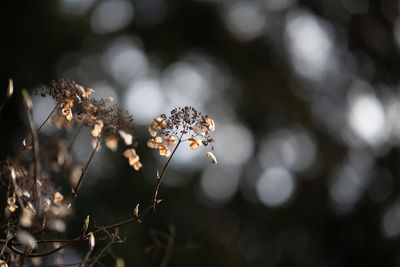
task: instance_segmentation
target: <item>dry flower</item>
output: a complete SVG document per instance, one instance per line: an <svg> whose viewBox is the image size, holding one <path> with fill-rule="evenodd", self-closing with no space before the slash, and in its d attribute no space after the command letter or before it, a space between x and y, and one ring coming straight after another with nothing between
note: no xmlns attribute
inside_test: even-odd
<svg viewBox="0 0 400 267"><path fill-rule="evenodd" d="M49 228L55 231L60 232L65 232L66 228L66 225L64 221L60 219L53 219L55 218L48 220L48 224Z"/></svg>
<svg viewBox="0 0 400 267"><path fill-rule="evenodd" d="M75 87L78 91L82 97L85 97L86 93L84 87L78 84L75 84Z"/></svg>
<svg viewBox="0 0 400 267"><path fill-rule="evenodd" d="M60 205L60 204L63 199L63 195L59 192L57 191L53 193L53 203L56 205Z"/></svg>
<svg viewBox="0 0 400 267"><path fill-rule="evenodd" d="M213 120L209 118L206 118L205 120L208 125L208 129L211 131L214 131L215 129L215 124Z"/></svg>
<svg viewBox="0 0 400 267"><path fill-rule="evenodd" d="M166 144L161 143L158 148L159 150L159 152L161 156L170 157L171 153L171 151L164 145Z"/></svg>
<svg viewBox="0 0 400 267"><path fill-rule="evenodd" d="M192 131L198 135L203 136L205 136L207 134L208 130L207 128L203 126L195 125L196 126L192 126L191 129Z"/></svg>
<svg viewBox="0 0 400 267"><path fill-rule="evenodd" d="M14 192L12 196L7 198L7 205L8 203L7 208L8 210L13 213L18 207L16 204L16 196Z"/></svg>
<svg viewBox="0 0 400 267"><path fill-rule="evenodd" d="M152 139L149 139L147 142L147 146L150 148L158 149L158 148L160 144L154 141L156 140Z"/></svg>
<svg viewBox="0 0 400 267"><path fill-rule="evenodd" d="M192 150L196 150L198 147L202 145L202 142L200 138L190 138L188 139L190 147Z"/></svg>
<svg viewBox="0 0 400 267"><path fill-rule="evenodd" d="M105 143L107 147L111 150L115 152L117 150L118 146L118 138L115 136L112 136L105 138Z"/></svg>
<svg viewBox="0 0 400 267"><path fill-rule="evenodd" d="M213 164L217 164L217 160L215 156L212 152L207 152L206 155L206 157L210 158Z"/></svg>
<svg viewBox="0 0 400 267"><path fill-rule="evenodd" d="M165 119L163 117L159 116L158 117L154 119L152 123L150 124L148 129L151 136L155 137L157 134L157 129L165 129L167 127L167 123Z"/></svg>
<svg viewBox="0 0 400 267"><path fill-rule="evenodd" d="M171 147L175 145L176 143L176 135L166 135L168 136L164 137L164 141L166 144L166 145Z"/></svg>
<svg viewBox="0 0 400 267"><path fill-rule="evenodd" d="M31 249L34 249L37 245L36 239L29 233L27 231L23 230L19 230L16 234L16 236L19 242L23 245Z"/></svg>
<svg viewBox="0 0 400 267"><path fill-rule="evenodd" d="M127 158L128 158L129 164L137 171L142 167L142 163L139 161L139 157L136 153L135 149L131 148L129 149L128 149L123 152L123 156Z"/></svg>
<svg viewBox="0 0 400 267"><path fill-rule="evenodd" d="M92 136L95 137L100 137L102 130L104 125L102 120L97 120L94 126L94 128L91 132Z"/></svg>
<svg viewBox="0 0 400 267"><path fill-rule="evenodd" d="M20 218L20 224L24 227L30 227L32 224L32 219L35 213L34 210L32 210L33 207L31 203L31 205L32 207L26 206L28 207L23 208L21 217Z"/></svg>
<svg viewBox="0 0 400 267"><path fill-rule="evenodd" d="M122 138L126 145L132 145L133 137L131 134L124 132L126 131L119 130L119 134L121 138Z"/></svg>

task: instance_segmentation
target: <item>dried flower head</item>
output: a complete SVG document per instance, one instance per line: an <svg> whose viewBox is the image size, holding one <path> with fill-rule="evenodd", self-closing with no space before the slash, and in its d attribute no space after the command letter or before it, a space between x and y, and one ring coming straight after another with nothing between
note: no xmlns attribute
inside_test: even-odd
<svg viewBox="0 0 400 267"><path fill-rule="evenodd" d="M207 116L204 116L193 107L187 106L183 108L172 109L170 117L163 114L155 118L148 128L151 136L156 137L152 139L147 140L147 146L154 149L159 149L160 155L168 157L173 153L166 146L172 147L179 143L187 141L191 149L194 150L201 146L206 146L215 141L210 137L210 133L215 130L215 124L213 120ZM157 135L159 129L159 137Z"/></svg>
<svg viewBox="0 0 400 267"><path fill-rule="evenodd" d="M89 97L94 90L80 85L69 79L64 79L58 82L53 81L48 88L45 88L40 92L42 96L51 95L55 100L57 105L60 109L62 114L53 116L52 120L59 129L66 123L58 117L62 116L66 121L93 127L92 135L96 137L101 136L105 138L113 136L120 136L127 145L135 145L133 134L134 127L132 123L134 119L127 112L123 111L116 105L110 105L111 99L102 99L98 100Z"/></svg>

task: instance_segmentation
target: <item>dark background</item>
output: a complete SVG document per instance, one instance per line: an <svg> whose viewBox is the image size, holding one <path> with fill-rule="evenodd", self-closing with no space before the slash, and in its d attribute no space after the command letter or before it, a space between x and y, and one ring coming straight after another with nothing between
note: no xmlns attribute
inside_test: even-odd
<svg viewBox="0 0 400 267"><path fill-rule="evenodd" d="M167 232L170 224L176 228L176 245L169 266L399 266L399 237L400 231L399 172L400 101L399 88L400 2L393 0L322 0L197 1L175 0L91 1L46 1L1 1L0 6L0 69L1 101L4 97L9 77L14 80L15 94L0 116L0 160L15 154L28 129L26 115L19 90L26 88L32 92L52 80L68 77L89 88L101 81L111 87L123 107L130 109L134 119L136 109L125 102L136 81L146 79L159 84L159 106L154 108L145 89L136 94L135 103L150 103L155 113L137 119L136 137L139 144L137 150L145 167L135 173L121 155L123 148L114 154L103 149L94 162L77 201L74 216L68 223L66 236L75 236L87 214L94 217L97 225L105 225L130 217L137 202L144 206L151 195L155 170L161 169L164 160L145 146L148 136L146 119L155 117L184 102L197 106L215 120L216 155L219 160L218 166L210 166L201 152L188 162L173 164L160 191L163 202L156 211L146 216L142 224L127 225L119 230L126 241L113 247L113 252L101 261L108 266L114 266L115 257L123 257L127 266L159 266L163 253L162 249L152 257L144 249L153 244L151 229ZM124 60L114 73L109 67L119 64L105 55L114 42L127 38L133 61ZM85 245L65 252L65 263L73 262L85 253ZM71 135L48 130L41 137L64 136L71 141ZM34 97L34 106L51 109L51 104ZM75 150L76 157L84 162L91 148L87 145L87 153ZM112 2L118 4L115 9L106 5ZM89 141L82 136L81 147ZM200 79L201 85L196 87L195 79Z"/></svg>

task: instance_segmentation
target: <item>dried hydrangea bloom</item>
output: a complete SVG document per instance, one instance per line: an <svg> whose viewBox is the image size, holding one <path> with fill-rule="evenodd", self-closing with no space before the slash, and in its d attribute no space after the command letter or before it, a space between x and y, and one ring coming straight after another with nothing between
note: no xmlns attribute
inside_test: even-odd
<svg viewBox="0 0 400 267"><path fill-rule="evenodd" d="M183 108L172 109L170 117L163 114L155 118L149 126L149 132L151 136L156 137L153 139L148 139L147 146L151 148L159 149L160 155L168 157L173 153L166 146L172 147L179 143L187 141L191 149L194 150L201 146L206 146L214 141L210 136L210 132L215 131L215 124L213 120L207 116L204 116L193 107L187 106ZM159 130L159 136L157 136Z"/></svg>
<svg viewBox="0 0 400 267"><path fill-rule="evenodd" d="M93 134L99 136L100 132L97 121L103 121L103 126L101 132L101 136L105 138L112 136L121 136L121 137L127 145L135 145L133 134L134 127L132 123L134 119L128 113L120 109L118 105L110 105L111 99L102 99L98 100L89 97L93 90L78 84L71 80L64 79L58 82L52 82L48 88L45 88L40 92L42 96L50 95L54 98L59 108L60 107L62 116L68 120L91 127L95 127ZM58 127L61 127L62 121L55 117L55 121Z"/></svg>
<svg viewBox="0 0 400 267"><path fill-rule="evenodd" d="M203 144L200 138L190 138L188 139L190 147L193 150L195 150Z"/></svg>

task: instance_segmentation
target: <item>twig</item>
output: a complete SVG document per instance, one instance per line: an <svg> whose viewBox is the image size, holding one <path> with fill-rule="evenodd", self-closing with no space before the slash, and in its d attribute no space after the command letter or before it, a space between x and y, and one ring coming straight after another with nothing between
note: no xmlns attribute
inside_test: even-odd
<svg viewBox="0 0 400 267"><path fill-rule="evenodd" d="M111 246L114 242L116 238L118 235L118 228L116 228L109 243L103 248L93 260L93 262L88 266L91 267L95 265L103 255Z"/></svg>
<svg viewBox="0 0 400 267"><path fill-rule="evenodd" d="M30 139L27 143L26 141L26 145L23 145L23 146L14 158L13 160L15 161L17 159L26 151L30 149L28 149L32 143ZM47 122L56 110L58 106L58 104L55 105L55 106L48 116L42 123L37 130L37 133L39 133L41 129Z"/></svg>
<svg viewBox="0 0 400 267"><path fill-rule="evenodd" d="M4 107L8 100L12 97L14 88L12 79L9 79L9 86L8 86L5 99L1 102L0 107L0 116L1 114L1 113Z"/></svg>
<svg viewBox="0 0 400 267"><path fill-rule="evenodd" d="M25 100L25 103L28 109L28 114L31 131L31 132L33 147L32 155L34 163L34 189L33 196L35 203L35 207L36 211L39 211L40 199L40 192L39 192L37 184L39 176L40 169L39 160L39 142L38 138L37 131L34 124L33 115L32 102L30 97L27 91L25 89L21 91Z"/></svg>
<svg viewBox="0 0 400 267"><path fill-rule="evenodd" d="M88 167L91 162L93 157L99 146L101 138L98 138L96 145L91 154L85 166L82 170L82 172L77 184L75 188L72 189L72 195L68 203L67 207L69 208L71 205L74 199L77 195L78 191L80 188L84 177L87 171Z"/></svg>
<svg viewBox="0 0 400 267"><path fill-rule="evenodd" d="M167 266L173 251L174 247L175 240L176 234L176 230L174 226L170 225L169 229L170 233L168 237L167 245L163 258L161 262L160 267L165 267Z"/></svg>
<svg viewBox="0 0 400 267"><path fill-rule="evenodd" d="M75 132L70 144L68 148L68 151L70 151L74 144L76 140L76 139L78 136L82 128L82 126L81 124Z"/></svg>

